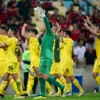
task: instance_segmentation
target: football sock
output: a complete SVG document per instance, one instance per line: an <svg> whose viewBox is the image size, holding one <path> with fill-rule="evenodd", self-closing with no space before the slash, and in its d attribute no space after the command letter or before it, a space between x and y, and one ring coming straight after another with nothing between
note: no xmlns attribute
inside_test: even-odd
<svg viewBox="0 0 100 100"><path fill-rule="evenodd" d="M57 89L58 90L57 93L60 94L61 94L61 90L58 86ZM61 83L59 79L56 80L60 83Z"/></svg>
<svg viewBox="0 0 100 100"><path fill-rule="evenodd" d="M84 91L81 86L77 80L78 79L74 79L73 84L78 88L80 92L83 92Z"/></svg>
<svg viewBox="0 0 100 100"><path fill-rule="evenodd" d="M72 92L72 83L67 83L67 92Z"/></svg>
<svg viewBox="0 0 100 100"><path fill-rule="evenodd" d="M15 81L12 79L11 78L10 83L12 87L16 93L17 95L21 95L20 94Z"/></svg>
<svg viewBox="0 0 100 100"><path fill-rule="evenodd" d="M67 84L65 79L62 75L59 79L61 84L66 88L67 91Z"/></svg>
<svg viewBox="0 0 100 100"><path fill-rule="evenodd" d="M28 79L27 88L27 94L30 94L32 90L34 83L34 78L30 78Z"/></svg>
<svg viewBox="0 0 100 100"><path fill-rule="evenodd" d="M42 78L40 78L40 84L41 96L46 96L45 85L45 80Z"/></svg>
<svg viewBox="0 0 100 100"><path fill-rule="evenodd" d="M0 86L0 94L4 94L4 90L6 89L8 82L6 81L2 81L1 85Z"/></svg>
<svg viewBox="0 0 100 100"><path fill-rule="evenodd" d="M60 89L64 89L64 86L62 85L53 78L52 77L48 77L47 81L48 81L52 84L60 88Z"/></svg>
<svg viewBox="0 0 100 100"><path fill-rule="evenodd" d="M16 82L17 87L20 93L21 96L23 93L22 83L21 83L20 79L17 79Z"/></svg>
<svg viewBox="0 0 100 100"><path fill-rule="evenodd" d="M52 91L52 87L49 83L49 82L46 81L46 90L50 93Z"/></svg>

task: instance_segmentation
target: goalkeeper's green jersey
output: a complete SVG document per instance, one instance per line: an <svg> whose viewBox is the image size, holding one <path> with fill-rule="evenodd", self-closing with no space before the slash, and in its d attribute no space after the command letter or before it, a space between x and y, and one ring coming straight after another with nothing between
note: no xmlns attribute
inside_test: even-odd
<svg viewBox="0 0 100 100"><path fill-rule="evenodd" d="M46 32L43 37L42 39L41 50L41 58L46 58L53 59L53 47L54 35L49 24L49 22L47 18L45 16L44 21L44 22L46 26Z"/></svg>

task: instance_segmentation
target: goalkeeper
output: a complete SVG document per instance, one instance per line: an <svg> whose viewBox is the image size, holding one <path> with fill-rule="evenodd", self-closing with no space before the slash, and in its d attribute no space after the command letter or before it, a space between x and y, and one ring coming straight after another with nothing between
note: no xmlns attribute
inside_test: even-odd
<svg viewBox="0 0 100 100"><path fill-rule="evenodd" d="M41 48L40 63L39 69L40 83L41 96L34 98L35 99L44 99L46 95L45 88L45 80L46 80L55 85L59 87L62 91L64 90L64 86L63 86L59 83L52 77L49 76L50 71L53 61L53 53L52 48L53 50L54 35L50 27L48 19L46 18L44 10L42 8L36 7L38 8L33 9L38 12L41 18L43 18L46 28L46 32L43 37L42 40Z"/></svg>

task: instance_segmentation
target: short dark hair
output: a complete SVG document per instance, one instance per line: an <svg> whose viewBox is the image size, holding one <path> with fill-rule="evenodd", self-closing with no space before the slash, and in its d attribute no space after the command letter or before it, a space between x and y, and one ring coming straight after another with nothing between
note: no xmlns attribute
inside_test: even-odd
<svg viewBox="0 0 100 100"><path fill-rule="evenodd" d="M80 41L84 41L83 42L85 41L83 39L79 39L78 42L79 45Z"/></svg>
<svg viewBox="0 0 100 100"><path fill-rule="evenodd" d="M38 30L33 28L29 30L31 31L29 32L34 32L36 36L38 34Z"/></svg>
<svg viewBox="0 0 100 100"><path fill-rule="evenodd" d="M58 27L55 23L54 25L53 23L52 28L53 26L58 28Z"/></svg>
<svg viewBox="0 0 100 100"><path fill-rule="evenodd" d="M17 35L18 30L16 29L18 28L13 27L9 28L11 29L12 32L13 30L14 35Z"/></svg>
<svg viewBox="0 0 100 100"><path fill-rule="evenodd" d="M66 33L66 36L67 34L70 38L71 36L71 31L69 30L64 30L62 31Z"/></svg>
<svg viewBox="0 0 100 100"><path fill-rule="evenodd" d="M1 29L6 31L7 32L8 31L8 27L5 25L1 25L0 28Z"/></svg>

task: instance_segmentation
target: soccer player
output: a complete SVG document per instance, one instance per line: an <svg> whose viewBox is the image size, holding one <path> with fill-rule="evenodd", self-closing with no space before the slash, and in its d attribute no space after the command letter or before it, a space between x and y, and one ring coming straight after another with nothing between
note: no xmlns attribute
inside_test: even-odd
<svg viewBox="0 0 100 100"><path fill-rule="evenodd" d="M74 62L72 58L72 54L73 50L72 52L74 43L73 40L69 37L71 37L71 32L68 30L64 31L63 32L63 37L62 41L64 44L63 61L62 59L63 67L63 73L66 79L69 86L68 90L67 91L69 90L69 92L73 92L71 90L71 85L70 81L78 88L80 93L77 95L80 96L84 95L84 91L80 85L77 79L75 79L74 74L73 65L74 67ZM68 81L69 79L69 83Z"/></svg>
<svg viewBox="0 0 100 100"><path fill-rule="evenodd" d="M61 58L63 47L61 45L60 39L58 35L58 32L60 29L58 24L57 24L52 26L52 30L54 34L54 60L50 71L51 72L49 73L54 75L56 79L59 79L60 83L64 86L65 86L67 90L67 86L66 79L63 77L62 72ZM61 95L61 91L59 94L59 92L53 95L54 96L60 96Z"/></svg>
<svg viewBox="0 0 100 100"><path fill-rule="evenodd" d="M6 59L5 63L6 62L5 74L4 75L2 82L0 86L0 96L2 97L1 91L4 90L5 90L6 87L8 82L9 76L11 75L16 83L18 89L21 95L22 93L22 86L19 78L18 77L18 66L17 68L18 64L18 60L17 55L18 57L17 53L18 55L18 51L20 51L20 48L18 46L18 41L16 37L17 33L17 30L14 28L10 28L8 32L9 39L6 41L2 43L0 43L0 48L6 48L7 50ZM1 37L0 40L2 39Z"/></svg>
<svg viewBox="0 0 100 100"><path fill-rule="evenodd" d="M1 55L0 60L0 68L2 68L2 71L0 72L0 76L3 76L5 71L6 65L6 55L7 51L2 48L0 48ZM1 25L0 28L0 34L1 32L0 37L0 42L3 43L7 41L8 39L7 34L8 30L7 26L3 25ZM17 95L19 95L19 91L18 90L15 82L12 77L9 77L9 81L7 82L10 82L11 85L15 91ZM6 89L5 87L5 90L2 90L0 93L1 95L2 93L2 98L4 93L5 93ZM10 83L8 83L6 87L9 87L8 86L8 84Z"/></svg>
<svg viewBox="0 0 100 100"><path fill-rule="evenodd" d="M0 61L0 69L2 69L0 72L0 76L3 76L4 75L4 71L6 66L5 60L6 56L6 50L5 50L2 48L0 48L0 54L1 52ZM1 27L0 25L0 43L4 42L8 39L7 34L8 29L7 26L2 25Z"/></svg>
<svg viewBox="0 0 100 100"><path fill-rule="evenodd" d="M40 57L39 53L40 51L40 45L38 39L36 37L38 33L39 32L35 29L30 29L30 32L28 33L26 33L26 27L29 25L25 24L24 23L22 30L22 36L28 41L30 53L30 58L31 62L30 69L34 72L35 72L38 77L38 69L40 60L39 56ZM33 87L34 82L34 78L36 78L30 74L29 75L27 87L27 94L29 95Z"/></svg>
<svg viewBox="0 0 100 100"><path fill-rule="evenodd" d="M99 86L100 84L100 76L98 75L100 72L100 26L98 27L94 26L89 19L88 15L87 18L85 20L85 25L89 31L93 34L94 34L95 37L95 41L96 53L97 58L94 65L93 72L93 76L96 81L98 84Z"/></svg>
<svg viewBox="0 0 100 100"><path fill-rule="evenodd" d="M64 86L63 86L52 77L49 76L51 67L52 66L53 58L53 53L52 51L53 49L54 35L50 27L50 25L48 19L46 18L44 10L42 8L36 7L38 8L33 9L38 12L41 18L43 18L46 28L46 32L43 37L42 39L41 48L40 63L39 69L40 83L41 96L34 98L35 99L42 99L46 98L45 85L45 80L49 81L50 83L55 85L59 87L62 91L64 90Z"/></svg>

